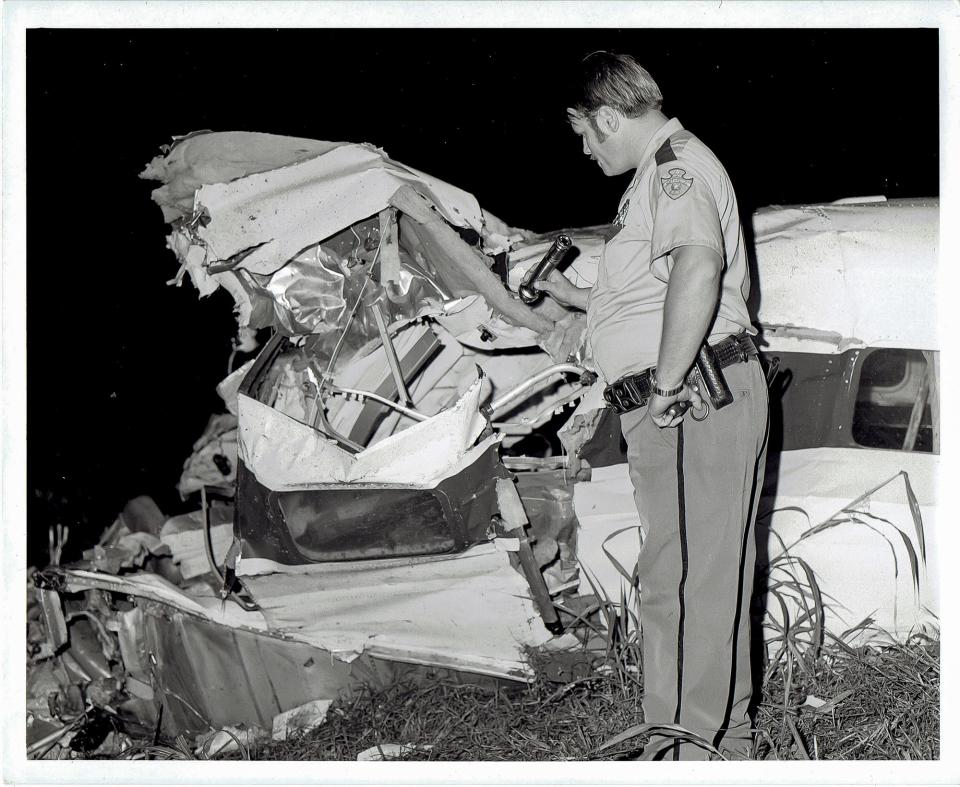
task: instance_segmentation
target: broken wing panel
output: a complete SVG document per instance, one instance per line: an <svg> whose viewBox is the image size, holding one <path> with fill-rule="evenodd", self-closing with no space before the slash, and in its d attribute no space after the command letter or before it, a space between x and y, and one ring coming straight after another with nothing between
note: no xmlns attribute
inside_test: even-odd
<svg viewBox="0 0 960 787"><path fill-rule="evenodd" d="M164 185L153 191L152 197L163 210L165 222L193 215L195 191L204 184L228 182L247 175L284 166L328 152L340 144L302 138L288 137L256 132L196 132L175 139L173 145L162 155L156 157L149 163L140 178L163 181Z"/></svg>
<svg viewBox="0 0 960 787"><path fill-rule="evenodd" d="M389 161L377 150L363 145L343 145L315 158L279 169L259 173L230 182L207 185L197 190L196 206L211 217L207 226L198 226L197 235L209 250L208 261L225 260L249 249L254 250L242 260L242 267L252 273L271 274L304 249L388 207L390 197L405 183L416 184L450 223L481 231L484 219L475 198L465 192Z"/></svg>

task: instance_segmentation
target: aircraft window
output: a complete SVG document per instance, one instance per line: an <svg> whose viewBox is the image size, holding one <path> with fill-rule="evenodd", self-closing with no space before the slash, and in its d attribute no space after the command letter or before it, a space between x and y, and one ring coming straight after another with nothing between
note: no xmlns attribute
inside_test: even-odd
<svg viewBox="0 0 960 787"><path fill-rule="evenodd" d="M861 446L939 453L939 378L938 359L934 353L917 350L893 349L877 349L865 356L861 372L852 428L853 439Z"/></svg>

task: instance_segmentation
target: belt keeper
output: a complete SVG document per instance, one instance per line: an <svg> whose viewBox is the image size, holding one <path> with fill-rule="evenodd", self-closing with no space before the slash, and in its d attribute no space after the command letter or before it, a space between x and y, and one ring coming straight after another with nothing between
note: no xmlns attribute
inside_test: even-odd
<svg viewBox="0 0 960 787"><path fill-rule="evenodd" d="M740 362L745 363L748 359L746 343L741 341L738 336L735 341L736 348Z"/></svg>

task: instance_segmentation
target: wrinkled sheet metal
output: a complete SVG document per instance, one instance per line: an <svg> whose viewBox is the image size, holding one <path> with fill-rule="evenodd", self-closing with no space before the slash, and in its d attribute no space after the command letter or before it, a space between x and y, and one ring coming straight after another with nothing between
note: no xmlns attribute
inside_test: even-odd
<svg viewBox="0 0 960 787"><path fill-rule="evenodd" d="M337 259L317 246L311 253L293 259L274 274L264 288L274 301L276 321L289 334L301 332L305 327L310 334L334 330L338 320L347 308L345 289L346 275L340 268Z"/></svg>
<svg viewBox="0 0 960 787"><path fill-rule="evenodd" d="M254 132L217 132L201 131L175 138L172 145L163 147L164 152L150 162L140 176L145 179L161 181L165 184L154 190L151 197L163 210L165 221L172 222L179 218L190 218L194 212L196 191L203 185L215 183L226 183L248 175L285 166L330 152L336 147L337 143Z"/></svg>
<svg viewBox="0 0 960 787"><path fill-rule="evenodd" d="M350 483L400 484L428 488L470 464L500 438L494 434L474 445L487 423L477 409L481 384L477 380L455 405L426 420L415 424L355 454L342 449L313 428L245 395L239 395L239 455L262 485L277 492L311 488L321 484Z"/></svg>
<svg viewBox="0 0 960 787"><path fill-rule="evenodd" d="M140 177L164 182L152 195L169 222L177 222L168 243L204 296L233 278L208 271L208 266L220 263L261 276L272 274L303 251L388 207L388 200L401 185L412 184L455 226L474 229L496 244L505 245L512 230L495 217L483 213L473 195L390 159L383 151L366 144L335 143L248 132L206 132L187 137L150 162ZM283 292L283 282L277 281L273 288Z"/></svg>
<svg viewBox="0 0 960 787"><path fill-rule="evenodd" d="M74 593L92 589L106 590L163 606L179 628L192 627L195 637L234 640L219 630L268 634L312 646L314 660L352 662L363 654L380 659L442 667L512 679L527 679L531 674L525 648L540 646L553 638L540 619L524 577L511 566L508 554L492 543L480 545L455 556L353 562L287 568L284 574L257 574L261 561L240 559L238 570L248 590L261 606L261 611L246 611L229 599L222 609L218 595L202 582L183 589L150 572L115 577L81 570L65 570L65 591ZM195 676L172 691L208 692L210 682L205 676L236 672L236 665L221 653L199 654L190 647L182 668ZM137 664L148 665L121 636L126 668L137 678ZM261 695L270 681L269 674L246 673L246 678ZM291 708L305 700L336 696L327 694L300 698ZM174 659L164 665L177 671L180 663ZM169 630L164 637L184 637ZM213 719L208 709L199 716ZM232 724L237 717L223 716ZM233 703L249 701L235 697Z"/></svg>
<svg viewBox="0 0 960 787"><path fill-rule="evenodd" d="M896 200L858 204L829 204L765 208L753 214L760 297L758 319L771 349L834 353L858 346L893 347L929 350L938 349L936 288L938 255L939 200Z"/></svg>
<svg viewBox="0 0 960 787"><path fill-rule="evenodd" d="M256 561L241 560L238 571L273 629L331 652L348 662L362 653L399 661L433 665L510 678L523 678L531 675L524 649L541 645L551 639L530 598L530 590L523 576L510 565L508 555L491 544L483 544L453 556L333 563L287 568L283 574L252 576L246 572L257 569Z"/></svg>
<svg viewBox="0 0 960 787"><path fill-rule="evenodd" d="M342 144L312 159L224 183L205 184L196 192L196 207L211 217L208 225L198 225L196 236L208 252L208 262L226 260L249 249L254 249L242 262L243 269L256 274L271 274L302 250L329 236L388 207L390 198L402 184L415 184L451 224L480 231L483 227L483 215L475 198L467 192L393 161L382 151L368 145Z"/></svg>
<svg viewBox="0 0 960 787"><path fill-rule="evenodd" d="M164 182L152 195L174 227L167 243L182 265L176 283L187 273L203 297L223 286L234 296L239 326L275 326L289 334L331 334L341 327L367 279L367 271L380 261L379 284L387 290L381 302L391 321L414 314L425 296L445 293L407 252L396 247L396 215L387 204L401 186L415 188L435 215L481 238L486 256L506 250L525 234L480 209L473 195L394 161L374 146L324 142L244 132L203 132L183 139L151 162L140 176ZM360 324L361 342L374 336L367 325Z"/></svg>
<svg viewBox="0 0 960 787"><path fill-rule="evenodd" d="M65 569L64 589L72 593L93 589L98 589L132 596L170 606L180 611L201 617L214 623L245 628L257 631L265 631L268 627L263 615L256 611L247 611L230 599L221 607L221 599L210 586L200 582L182 588L153 573L141 572L116 576L79 569Z"/></svg>
<svg viewBox="0 0 960 787"><path fill-rule="evenodd" d="M148 164L140 177L164 182L152 195L164 212L164 220L192 219L198 211L206 211L210 221L195 236L206 247L208 261L227 259L251 246L259 247L245 267L254 273L272 273L299 251L387 207L387 201L401 184L416 183L453 225L481 230L486 219L472 194L390 159L384 151L368 144L340 143L251 132L200 132L183 138ZM491 216L489 222L493 231L510 231L501 221Z"/></svg>
<svg viewBox="0 0 960 787"><path fill-rule="evenodd" d="M123 647L128 691L135 699L135 713L155 725L158 708L163 705L162 731L169 736L205 733L231 725L256 726L269 730L277 717L310 701L329 702L343 698L364 685L384 687L397 677L403 667L363 657L349 664L312 645L229 625L220 625L169 606L138 600L137 606L121 616L118 634Z"/></svg>

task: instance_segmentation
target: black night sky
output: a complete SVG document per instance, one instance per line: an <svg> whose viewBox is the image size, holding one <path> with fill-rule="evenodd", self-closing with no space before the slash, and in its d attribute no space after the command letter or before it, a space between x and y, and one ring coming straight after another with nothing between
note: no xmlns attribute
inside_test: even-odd
<svg viewBox="0 0 960 787"><path fill-rule="evenodd" d="M139 172L171 137L200 129L246 130L379 145L394 158L474 193L482 206L514 225L539 231L609 222L628 176L608 180L585 156L565 121L562 73L597 48L631 53L653 73L665 96L664 108L717 152L735 182L744 221L756 207L878 194L898 198L939 194L938 32L934 30L398 30L178 30L29 30L27 37L27 143L28 561L45 565L47 526L58 521L74 528L65 560L76 558L135 494L151 494L167 514L183 510L174 485L211 412L222 408L213 386L224 376L235 328L231 297L222 291L201 303L188 280L180 289L164 285L178 271L175 257L165 247L166 226Z"/></svg>

